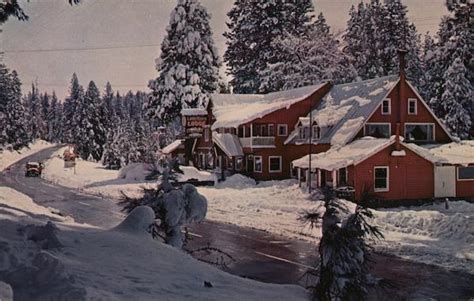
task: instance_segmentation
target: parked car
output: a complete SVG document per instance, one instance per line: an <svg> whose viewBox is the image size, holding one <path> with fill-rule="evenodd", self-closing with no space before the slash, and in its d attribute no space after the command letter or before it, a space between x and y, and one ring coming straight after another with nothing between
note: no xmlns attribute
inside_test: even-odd
<svg viewBox="0 0 474 301"><path fill-rule="evenodd" d="M26 169L25 176L28 177L36 177L40 176L44 167L43 163L39 162L28 162L26 165Z"/></svg>

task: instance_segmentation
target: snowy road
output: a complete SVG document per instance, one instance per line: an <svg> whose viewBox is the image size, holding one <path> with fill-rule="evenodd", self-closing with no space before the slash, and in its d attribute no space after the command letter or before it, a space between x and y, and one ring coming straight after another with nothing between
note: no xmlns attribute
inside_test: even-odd
<svg viewBox="0 0 474 301"><path fill-rule="evenodd" d="M297 283L306 284L300 279L306 269L317 260L315 256L317 246L306 242L288 239L262 231L216 222L206 221L198 225L193 225L190 230L193 238L188 248L194 249L208 245L221 249L234 257L237 261L229 265L230 273L266 282L279 283ZM46 149L23 159L12 165L10 169L0 174L0 186L4 185L22 192L30 197L39 204L55 208L64 214L73 216L76 221L86 223L105 228L109 228L117 224L124 218L115 201L84 194L78 190L50 184L39 178L24 178L24 164L29 161L39 161L48 159L60 146ZM411 262L394 257L377 254L372 272L377 276L390 281L395 287L389 289L383 297L378 295L373 298L383 300L386 296L390 296L389 300L397 300L417 298L426 299L433 298L443 300L468 299L474 297L474 275L458 272L451 272L439 267Z"/></svg>

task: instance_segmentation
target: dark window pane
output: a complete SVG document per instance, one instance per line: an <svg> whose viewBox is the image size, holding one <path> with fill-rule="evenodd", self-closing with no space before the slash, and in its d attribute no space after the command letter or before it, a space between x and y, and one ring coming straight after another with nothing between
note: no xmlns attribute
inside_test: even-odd
<svg viewBox="0 0 474 301"><path fill-rule="evenodd" d="M432 141L434 140L433 133L433 125L430 125L422 124L420 125L407 125L406 128L405 138L408 140L413 141Z"/></svg>
<svg viewBox="0 0 474 301"><path fill-rule="evenodd" d="M378 178L383 178L387 177L387 169L385 168L376 168L375 171L375 177Z"/></svg>
<svg viewBox="0 0 474 301"><path fill-rule="evenodd" d="M377 138L389 138L390 136L390 128L388 124L367 124L365 130L365 135L367 136L371 136Z"/></svg>
<svg viewBox="0 0 474 301"><path fill-rule="evenodd" d="M474 179L474 167L459 167L458 171L458 175L459 179L466 180Z"/></svg>
<svg viewBox="0 0 474 301"><path fill-rule="evenodd" d="M387 180L385 179L375 179L375 188L378 189L387 188Z"/></svg>
<svg viewBox="0 0 474 301"><path fill-rule="evenodd" d="M280 170L280 158L270 158L270 170L272 171L276 171Z"/></svg>

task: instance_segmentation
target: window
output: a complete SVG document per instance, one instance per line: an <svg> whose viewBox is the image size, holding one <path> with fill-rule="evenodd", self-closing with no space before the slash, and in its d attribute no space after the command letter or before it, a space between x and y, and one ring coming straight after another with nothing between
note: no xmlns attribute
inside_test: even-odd
<svg viewBox="0 0 474 301"><path fill-rule="evenodd" d="M408 114L412 115L416 115L417 113L417 99L415 98L409 98L408 101Z"/></svg>
<svg viewBox="0 0 474 301"><path fill-rule="evenodd" d="M434 124L426 124L418 123L420 124L412 123L406 123L405 126L405 139L408 141L427 142L434 141Z"/></svg>
<svg viewBox="0 0 474 301"><path fill-rule="evenodd" d="M387 98L389 99L385 99L382 101L381 112L382 115L389 115L391 112L391 99Z"/></svg>
<svg viewBox="0 0 474 301"><path fill-rule="evenodd" d="M244 137L245 126L241 127L239 127L238 130L238 137L242 138L243 137Z"/></svg>
<svg viewBox="0 0 474 301"><path fill-rule="evenodd" d="M269 124L268 127L268 136L275 136L274 128L274 124Z"/></svg>
<svg viewBox="0 0 474 301"><path fill-rule="evenodd" d="M319 140L321 135L321 131L320 127L315 125L314 127L313 125L312 132L312 138L318 140Z"/></svg>
<svg viewBox="0 0 474 301"><path fill-rule="evenodd" d="M260 156L254 156L254 172L261 173L263 169L262 162L263 164L262 157Z"/></svg>
<svg viewBox="0 0 474 301"><path fill-rule="evenodd" d="M269 159L269 172L272 173L281 172L282 161L282 157L280 156L270 156Z"/></svg>
<svg viewBox="0 0 474 301"><path fill-rule="evenodd" d="M471 166L467 167L459 167L458 170L458 180L464 181L469 180L474 180L474 166Z"/></svg>
<svg viewBox="0 0 474 301"><path fill-rule="evenodd" d="M374 191L377 192L385 192L389 191L389 167L383 166L385 167L374 167Z"/></svg>
<svg viewBox="0 0 474 301"><path fill-rule="evenodd" d="M390 124L388 123L367 123L365 127L365 136L371 136L377 138L389 138L391 134Z"/></svg>
<svg viewBox="0 0 474 301"><path fill-rule="evenodd" d="M287 124L278 124L278 136L287 136Z"/></svg>
<svg viewBox="0 0 474 301"><path fill-rule="evenodd" d="M261 125L261 136L266 136L268 135L267 130L267 126L265 125Z"/></svg>
<svg viewBox="0 0 474 301"><path fill-rule="evenodd" d="M204 128L204 138L205 142L209 142L209 128Z"/></svg>
<svg viewBox="0 0 474 301"><path fill-rule="evenodd" d="M301 126L299 129L299 139L301 139L305 140L309 138L309 127L305 127Z"/></svg>
<svg viewBox="0 0 474 301"><path fill-rule="evenodd" d="M339 185L347 185L347 168L341 168L340 170L339 168L338 175L339 175L338 182Z"/></svg>
<svg viewBox="0 0 474 301"><path fill-rule="evenodd" d="M242 171L243 165L243 158L241 157L237 157L236 160L236 170L240 171L241 169Z"/></svg>

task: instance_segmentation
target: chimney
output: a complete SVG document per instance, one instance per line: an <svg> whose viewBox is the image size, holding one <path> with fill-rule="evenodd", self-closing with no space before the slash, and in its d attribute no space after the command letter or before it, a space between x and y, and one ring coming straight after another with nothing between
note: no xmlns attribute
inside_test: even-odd
<svg viewBox="0 0 474 301"><path fill-rule="evenodd" d="M402 116L403 116L402 112L407 112L407 99L405 94L406 76L405 70L406 68L406 62L405 58L407 51L403 49L398 49L399 63L399 100L398 98L399 103L398 118L396 126L396 151L400 150L400 134L401 126L403 123Z"/></svg>

